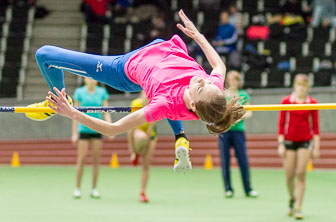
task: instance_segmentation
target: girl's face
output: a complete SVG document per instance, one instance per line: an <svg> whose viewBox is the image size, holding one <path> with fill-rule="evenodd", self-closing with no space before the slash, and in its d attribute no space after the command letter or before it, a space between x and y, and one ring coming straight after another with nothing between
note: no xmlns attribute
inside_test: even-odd
<svg viewBox="0 0 336 222"><path fill-rule="evenodd" d="M98 86L97 85L97 81L93 79L89 78L84 78L84 80L85 86L92 87Z"/></svg>
<svg viewBox="0 0 336 222"><path fill-rule="evenodd" d="M238 74L231 74L229 72L227 77L226 80L228 84L228 88L238 89L239 88L241 83L240 82L240 75Z"/></svg>
<svg viewBox="0 0 336 222"><path fill-rule="evenodd" d="M299 97L306 97L306 95L307 95L310 88L308 83L305 81L300 80L296 80L294 86L294 90L295 94Z"/></svg>
<svg viewBox="0 0 336 222"><path fill-rule="evenodd" d="M195 102L204 100L209 99L212 95L216 95L220 93L221 91L220 89L209 80L196 76L193 76L191 80L189 86L189 90L191 99Z"/></svg>

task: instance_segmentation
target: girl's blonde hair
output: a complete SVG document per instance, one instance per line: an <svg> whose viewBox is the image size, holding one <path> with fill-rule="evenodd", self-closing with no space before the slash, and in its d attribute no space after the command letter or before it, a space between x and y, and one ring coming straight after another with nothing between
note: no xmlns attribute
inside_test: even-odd
<svg viewBox="0 0 336 222"><path fill-rule="evenodd" d="M206 122L206 125L209 132L213 134L218 134L229 130L232 125L237 123L242 117L245 113L245 111L241 105L238 98L234 98L227 102L226 97L224 91L222 91L221 94L216 95L212 98L203 101L199 101L195 104L196 108L196 114L201 120Z"/></svg>

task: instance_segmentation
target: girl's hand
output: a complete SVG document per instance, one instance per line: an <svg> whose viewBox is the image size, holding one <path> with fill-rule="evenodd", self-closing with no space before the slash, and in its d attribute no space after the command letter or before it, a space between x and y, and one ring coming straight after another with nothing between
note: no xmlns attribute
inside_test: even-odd
<svg viewBox="0 0 336 222"><path fill-rule="evenodd" d="M286 157L285 156L286 149L284 145L282 144L281 143L278 147L278 155L282 158Z"/></svg>
<svg viewBox="0 0 336 222"><path fill-rule="evenodd" d="M46 99L52 104L48 104L49 107L55 111L60 115L65 117L72 118L73 114L76 110L70 105L66 97L65 89L63 88L61 92L55 87L52 89L56 92L57 96L53 93L50 90L48 93L50 97L46 97Z"/></svg>
<svg viewBox="0 0 336 222"><path fill-rule="evenodd" d="M312 157L315 161L315 159L319 159L320 157L320 150L319 149L315 149L315 147L312 151Z"/></svg>
<svg viewBox="0 0 336 222"><path fill-rule="evenodd" d="M71 141L74 146L77 146L78 141L79 137L78 139L78 134L74 134L73 136L72 134Z"/></svg>
<svg viewBox="0 0 336 222"><path fill-rule="evenodd" d="M184 14L183 10L181 9L179 12L179 16L183 23L184 23L185 27L178 23L177 26L181 31L189 37L195 40L200 34L196 27L195 26L192 21L190 21L188 17Z"/></svg>
<svg viewBox="0 0 336 222"><path fill-rule="evenodd" d="M213 41L212 44L214 46L222 46L226 43L222 40L218 40L220 41Z"/></svg>

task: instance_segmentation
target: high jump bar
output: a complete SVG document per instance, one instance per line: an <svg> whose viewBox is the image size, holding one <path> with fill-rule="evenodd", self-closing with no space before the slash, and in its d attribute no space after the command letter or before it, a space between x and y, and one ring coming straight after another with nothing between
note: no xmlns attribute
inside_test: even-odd
<svg viewBox="0 0 336 222"><path fill-rule="evenodd" d="M279 111L302 110L331 110L336 109L336 103L320 103L318 104L278 104L256 105L243 105L243 108L247 111ZM133 112L137 110L141 109L141 107L114 106L113 106L108 106L104 107L74 107L79 111L87 113L126 113ZM0 112L19 113L29 113L42 112L46 113L55 112L51 108L47 107L48 108L40 107L28 107L0 106Z"/></svg>

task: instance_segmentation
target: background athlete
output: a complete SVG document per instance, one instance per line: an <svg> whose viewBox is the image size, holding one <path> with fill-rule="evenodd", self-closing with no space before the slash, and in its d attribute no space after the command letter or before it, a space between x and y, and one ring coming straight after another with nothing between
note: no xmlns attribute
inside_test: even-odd
<svg viewBox="0 0 336 222"><path fill-rule="evenodd" d="M156 148L157 142L157 135L155 126L155 122L150 123L146 123L142 125L132 129L128 133L128 146L131 153L131 162L133 166L137 166L140 156L141 158L141 165L142 169L141 176L141 182L140 201L145 203L149 202L146 193L147 183L148 183L150 167L153 155ZM134 107L142 107L146 105L148 101L144 92L142 91L139 98L132 101L131 106Z"/></svg>
<svg viewBox="0 0 336 222"><path fill-rule="evenodd" d="M90 194L92 198L100 198L100 193L98 192L97 185L99 172L100 158L101 150L103 145L102 134L98 133L87 127L74 121L73 120L72 129L72 136L71 140L76 147L77 145L76 177L76 187L73 193L74 198L81 198L81 190L80 190L84 166L87 158L88 150L90 147L92 150L92 185L91 194ZM97 86L97 81L89 78L84 78L84 86L76 89L74 93L74 105L78 107L79 106L108 106L108 100L109 96L107 91L104 87ZM108 113L104 113L104 115L101 113L88 113L86 114L100 119L104 118L106 121L111 122L111 115Z"/></svg>
<svg viewBox="0 0 336 222"><path fill-rule="evenodd" d="M286 180L288 193L290 197L288 215L290 216L295 215L296 219L303 219L302 207L306 181L306 171L308 162L312 155L314 159L319 158L320 154L319 118L317 110L303 110L301 111L280 111L279 119L278 138L278 153L283 160L283 164L286 174ZM282 104L296 104L317 103L317 100L308 95L310 88L308 75L303 74L299 74L295 76L292 94L282 99ZM295 184L295 179L297 180Z"/></svg>

